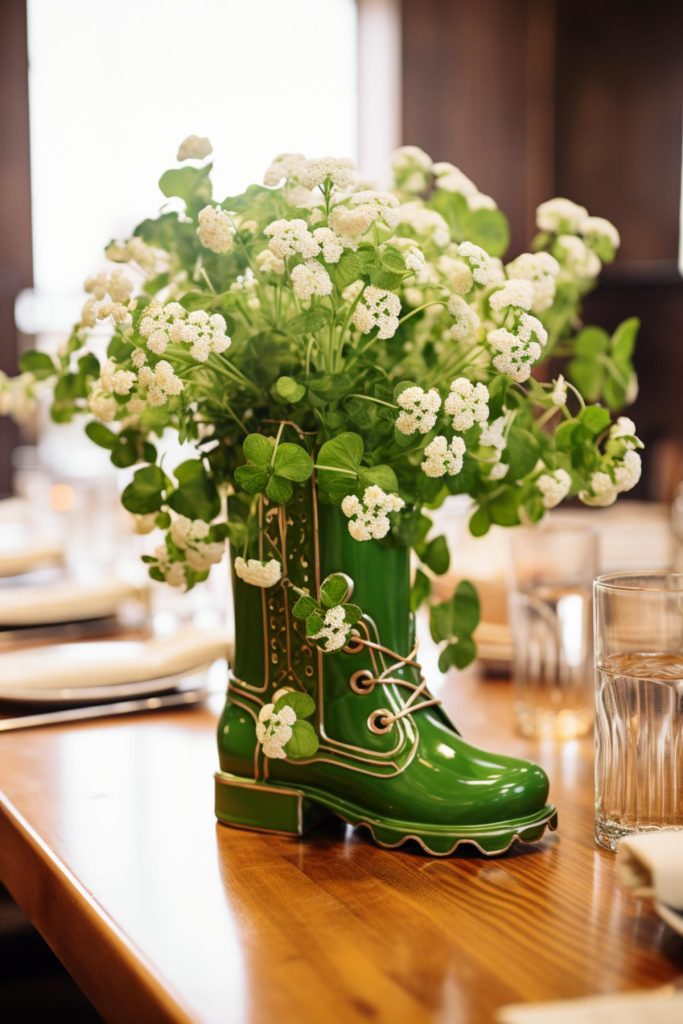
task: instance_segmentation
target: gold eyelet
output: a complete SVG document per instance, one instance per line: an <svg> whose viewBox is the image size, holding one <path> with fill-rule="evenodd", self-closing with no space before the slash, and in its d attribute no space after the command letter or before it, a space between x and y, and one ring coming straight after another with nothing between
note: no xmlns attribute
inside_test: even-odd
<svg viewBox="0 0 683 1024"><path fill-rule="evenodd" d="M374 678L368 669L360 669L351 675L349 682L351 688L356 694L364 695L372 692L375 684Z"/></svg>
<svg viewBox="0 0 683 1024"><path fill-rule="evenodd" d="M343 652L349 654L357 654L362 650L364 645L360 641L360 635L357 630L353 629L351 632L349 639L343 649Z"/></svg>
<svg viewBox="0 0 683 1024"><path fill-rule="evenodd" d="M387 721L387 717L392 713L387 709L381 708L372 712L368 718L367 723L369 730L376 734L383 734L389 732L393 727L393 721Z"/></svg>

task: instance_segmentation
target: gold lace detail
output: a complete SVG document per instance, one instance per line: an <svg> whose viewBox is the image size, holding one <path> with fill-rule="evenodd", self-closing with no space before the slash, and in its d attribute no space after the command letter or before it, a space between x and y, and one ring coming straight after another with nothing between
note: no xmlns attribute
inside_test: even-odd
<svg viewBox="0 0 683 1024"><path fill-rule="evenodd" d="M351 638L344 649L346 653L357 653L364 647L394 659L383 671L374 676L370 669L360 669L352 674L349 681L352 690L359 694L370 694L377 685L392 684L410 689L411 693L400 710L396 712L383 708L374 710L368 718L368 726L374 733L382 733L390 731L394 724L401 719L420 710L441 704L441 700L430 693L420 664L416 659L418 644L414 645L408 655L403 656L380 644L364 638L354 629ZM415 683L394 674L403 667L413 668L418 674L421 682Z"/></svg>

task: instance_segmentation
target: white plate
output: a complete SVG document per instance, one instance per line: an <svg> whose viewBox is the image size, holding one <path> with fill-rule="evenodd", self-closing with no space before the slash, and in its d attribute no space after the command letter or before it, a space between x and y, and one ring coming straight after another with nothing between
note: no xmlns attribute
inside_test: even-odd
<svg viewBox="0 0 683 1024"><path fill-rule="evenodd" d="M2 524L0 531L0 577L19 575L30 571L40 565L61 563L63 557L63 551L59 545L41 538L32 538L25 526L11 522Z"/></svg>
<svg viewBox="0 0 683 1024"><path fill-rule="evenodd" d="M146 589L121 579L111 578L89 582L73 580L55 580L42 583L20 583L0 586L0 627L32 626L66 622L86 621L114 615L123 601L141 597Z"/></svg>
<svg viewBox="0 0 683 1024"><path fill-rule="evenodd" d="M69 703L135 697L174 688L181 676L204 669L216 660L227 656L230 643L226 630L205 630L189 627L172 636L161 636L146 640L114 640L53 644L0 654L0 699L25 702Z"/></svg>

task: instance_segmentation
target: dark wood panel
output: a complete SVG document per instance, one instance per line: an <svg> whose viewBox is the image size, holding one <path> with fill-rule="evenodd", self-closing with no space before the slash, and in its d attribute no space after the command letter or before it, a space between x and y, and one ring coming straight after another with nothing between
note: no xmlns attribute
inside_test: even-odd
<svg viewBox="0 0 683 1024"><path fill-rule="evenodd" d="M25 0L1 0L0 5L0 369L12 373L17 369L17 340L14 322L14 301L19 291L32 284L32 258L28 102L28 66ZM10 451L17 438L16 427L3 417L0 421L0 495L8 491L10 486Z"/></svg>

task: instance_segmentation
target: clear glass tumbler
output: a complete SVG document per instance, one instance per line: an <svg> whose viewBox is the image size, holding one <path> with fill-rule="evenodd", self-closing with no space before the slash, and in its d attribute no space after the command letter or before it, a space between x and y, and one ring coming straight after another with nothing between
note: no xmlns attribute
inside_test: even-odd
<svg viewBox="0 0 683 1024"><path fill-rule="evenodd" d="M515 710L519 732L528 737L572 738L586 734L593 723L594 701L593 629L592 620L592 583L597 571L597 537L592 529L582 526L545 524L535 528L515 530L512 536L512 586L510 590L510 616L514 642Z"/></svg>
<svg viewBox="0 0 683 1024"><path fill-rule="evenodd" d="M596 841L602 846L613 851L622 835L665 828L683 828L683 573L657 572L613 573L598 578L595 583L595 613L597 681L596 694Z"/></svg>

